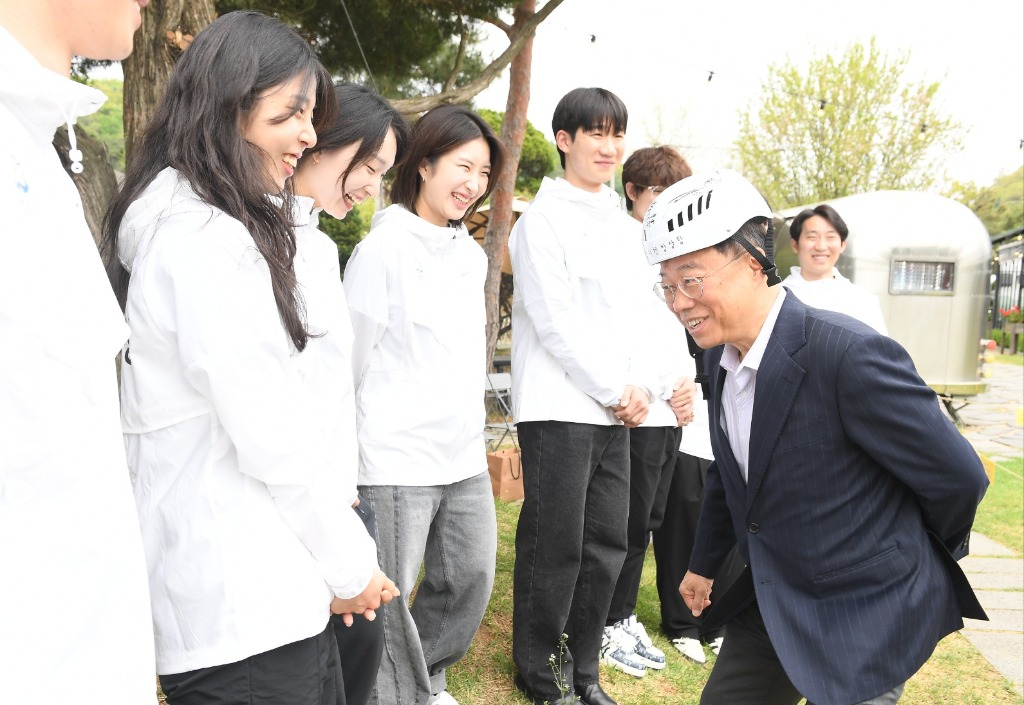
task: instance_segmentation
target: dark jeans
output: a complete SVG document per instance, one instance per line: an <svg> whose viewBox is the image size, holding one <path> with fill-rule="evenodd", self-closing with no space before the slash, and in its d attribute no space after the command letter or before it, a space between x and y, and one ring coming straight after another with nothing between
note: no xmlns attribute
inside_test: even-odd
<svg viewBox="0 0 1024 705"><path fill-rule="evenodd" d="M629 430L630 444L629 450L630 466L629 511L627 530L627 550L623 566L614 589L606 623L610 625L627 618L635 612L639 587L651 532L659 528L665 515L670 483L673 478L682 432L680 427L638 427Z"/></svg>
<svg viewBox="0 0 1024 705"><path fill-rule="evenodd" d="M561 658L560 674L570 689L598 682L601 640L612 592L625 555L629 488L628 430L622 426L606 426L553 421L518 423L525 494L517 529L514 578L513 657L527 688L538 696L552 700L559 698L549 657L559 658L559 640L564 632L569 637Z"/></svg>
<svg viewBox="0 0 1024 705"><path fill-rule="evenodd" d="M345 625L340 615L332 615L331 620L335 632L344 682L345 697L347 705L367 705L380 665L384 646L383 611L387 607L381 606L377 611L376 621L369 621L359 615L354 615L354 623L350 628ZM370 503L362 499L354 510L363 522L370 536L376 536L375 515Z"/></svg>
<svg viewBox="0 0 1024 705"><path fill-rule="evenodd" d="M204 668L179 674L160 676L161 685L169 705L278 705L285 703L292 705L346 705L334 629L329 625L319 635L282 646L235 663Z"/></svg>

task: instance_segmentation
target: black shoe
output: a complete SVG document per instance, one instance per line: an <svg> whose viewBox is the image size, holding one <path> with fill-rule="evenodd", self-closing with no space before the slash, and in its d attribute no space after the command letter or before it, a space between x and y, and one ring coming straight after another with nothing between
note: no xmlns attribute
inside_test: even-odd
<svg viewBox="0 0 1024 705"><path fill-rule="evenodd" d="M575 691L583 705L618 705L615 701L603 691L599 683L595 682L587 686L576 686Z"/></svg>
<svg viewBox="0 0 1024 705"><path fill-rule="evenodd" d="M537 695L530 691L521 674L517 673L514 678L515 686L521 693L535 705L569 705L576 702L575 698L571 696L560 698L554 700L545 698ZM614 701L607 701L615 705Z"/></svg>

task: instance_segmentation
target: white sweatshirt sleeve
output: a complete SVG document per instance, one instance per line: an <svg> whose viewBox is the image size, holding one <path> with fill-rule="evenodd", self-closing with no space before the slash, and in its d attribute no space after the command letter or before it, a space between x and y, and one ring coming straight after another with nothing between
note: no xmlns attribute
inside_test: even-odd
<svg viewBox="0 0 1024 705"><path fill-rule="evenodd" d="M310 417L314 405L289 358L294 353L277 310L266 265L243 226L230 218L217 218L203 230L200 246L163 248L167 255L162 268L172 318L167 322L176 333L186 380L209 401L238 454L238 470L266 485L281 516L310 553L335 596L345 598L355 597L368 585L377 566L375 544L354 512L346 509L346 488L323 435ZM163 232L156 237L173 238L177 233Z"/></svg>
<svg viewBox="0 0 1024 705"><path fill-rule="evenodd" d="M541 214L526 213L517 225L516 240L512 253L516 289L520 293L526 314L536 330L540 343L556 360L582 390L604 406L610 407L618 404L627 384L629 359L608 353L607 338L619 334L596 325L573 299L572 282L565 260L566 254L549 220Z"/></svg>
<svg viewBox="0 0 1024 705"><path fill-rule="evenodd" d="M388 322L388 309L387 258L384 249L384 239L379 232L370 235L357 245L346 266L343 283L353 327L354 339L352 359L352 371L354 384L358 389L369 363L371 354L384 335Z"/></svg>

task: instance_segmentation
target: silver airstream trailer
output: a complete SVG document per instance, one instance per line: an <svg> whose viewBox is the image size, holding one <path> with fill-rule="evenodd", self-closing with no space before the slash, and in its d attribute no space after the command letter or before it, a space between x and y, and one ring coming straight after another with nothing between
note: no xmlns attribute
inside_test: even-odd
<svg viewBox="0 0 1024 705"><path fill-rule="evenodd" d="M850 229L846 248L836 265L843 275L878 296L889 334L909 351L921 376L940 396L954 421L960 424L958 400L977 395L988 387L981 377L979 348L988 309L991 244L987 229L967 207L953 200L929 193L902 191L879 191L808 204L778 213L776 246L780 275L785 277L797 259L790 246L789 222L801 211L825 202L835 208Z"/></svg>

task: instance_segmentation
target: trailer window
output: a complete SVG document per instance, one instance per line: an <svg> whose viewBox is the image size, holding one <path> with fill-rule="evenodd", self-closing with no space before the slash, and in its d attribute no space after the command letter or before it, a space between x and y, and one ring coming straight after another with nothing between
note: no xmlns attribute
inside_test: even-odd
<svg viewBox="0 0 1024 705"><path fill-rule="evenodd" d="M891 268L889 290L891 294L927 294L952 295L954 290L954 284L955 262L893 260Z"/></svg>

